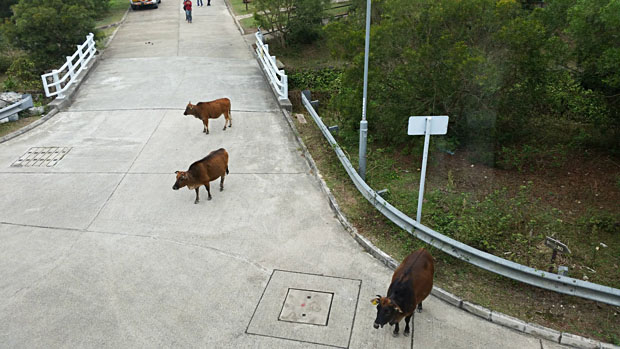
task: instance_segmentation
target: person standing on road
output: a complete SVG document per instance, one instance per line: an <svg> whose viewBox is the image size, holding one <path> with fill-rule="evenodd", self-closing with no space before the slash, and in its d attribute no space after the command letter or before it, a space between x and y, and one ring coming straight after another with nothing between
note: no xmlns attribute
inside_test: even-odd
<svg viewBox="0 0 620 349"><path fill-rule="evenodd" d="M186 20L188 23L192 23L192 13L191 15L192 9L192 4L191 0L184 0L183 5L183 9L185 10L186 16Z"/></svg>
<svg viewBox="0 0 620 349"><path fill-rule="evenodd" d="M203 0L197 0L197 7L203 7Z"/></svg>

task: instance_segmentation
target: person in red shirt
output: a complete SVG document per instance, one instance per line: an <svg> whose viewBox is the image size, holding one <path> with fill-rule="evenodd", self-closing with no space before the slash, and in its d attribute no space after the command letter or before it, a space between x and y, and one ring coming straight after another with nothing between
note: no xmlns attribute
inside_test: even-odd
<svg viewBox="0 0 620 349"><path fill-rule="evenodd" d="M192 13L191 15L192 9L192 4L191 0L185 0L183 3L183 8L185 11L186 16L186 20L188 23L192 23Z"/></svg>

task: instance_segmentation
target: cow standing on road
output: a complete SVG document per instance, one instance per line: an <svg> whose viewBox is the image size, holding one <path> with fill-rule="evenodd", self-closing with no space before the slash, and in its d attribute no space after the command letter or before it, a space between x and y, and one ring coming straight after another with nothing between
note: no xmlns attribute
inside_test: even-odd
<svg viewBox="0 0 620 349"><path fill-rule="evenodd" d="M173 186L173 190L177 190L186 186L190 189L195 189L196 195L195 204L199 203L199 186L204 185L208 193L208 200L212 199L210 191L210 182L215 180L221 177L220 186L220 191L224 191L224 183L225 175L229 173L228 166L228 153L223 147L212 152L204 158L191 164L187 171L176 171L176 181Z"/></svg>
<svg viewBox="0 0 620 349"><path fill-rule="evenodd" d="M189 102L183 115L192 115L202 120L204 125L203 132L209 135L209 129L208 127L209 119L214 119L219 118L223 113L225 117L225 124L223 130L225 131L227 127L232 127L231 114L231 101L227 98L222 98L207 102L200 102L194 105Z"/></svg>
<svg viewBox="0 0 620 349"><path fill-rule="evenodd" d="M428 251L422 248L414 252L407 256L394 273L386 297L379 296L371 300L372 304L377 306L377 316L373 326L376 329L383 326L389 322L390 326L395 325L393 335L398 337L399 329L399 323L404 316L406 325L403 335L408 336L410 332L409 322L414 315L416 307L420 313L422 309L422 302L430 293L433 287L434 265L433 258Z"/></svg>

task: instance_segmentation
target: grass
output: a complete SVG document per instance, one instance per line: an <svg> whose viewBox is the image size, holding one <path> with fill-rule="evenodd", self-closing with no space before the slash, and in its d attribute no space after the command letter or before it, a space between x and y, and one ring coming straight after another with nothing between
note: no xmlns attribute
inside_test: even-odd
<svg viewBox="0 0 620 349"><path fill-rule="evenodd" d="M243 0L229 0L232 7L233 11L236 16L240 16L248 14L252 14L254 12L256 0L252 0L247 6L248 10L246 10L246 4L243 3Z"/></svg>
<svg viewBox="0 0 620 349"><path fill-rule="evenodd" d="M258 25L255 21L253 17L249 17L251 18L246 18L242 19L239 21L245 33L247 33L256 32Z"/></svg>
<svg viewBox="0 0 620 349"><path fill-rule="evenodd" d="M313 122L306 124L297 124L300 133L322 174L344 213L359 232L397 260L401 260L413 250L423 246L430 250L436 259L435 284L466 300L521 319L559 330L618 344L620 329L616 324L620 321L619 308L528 286L477 268L424 244L397 227L374 209L361 195L353 185L329 145ZM395 190L398 185L407 186L408 179L400 179L400 184L390 187L389 201L393 203L402 193ZM376 166L374 171L380 171L375 159L368 162L369 167ZM405 207L405 211L412 215L414 211ZM414 205L416 200L408 200ZM310 116L306 114L306 119L311 120ZM374 188L384 188L379 185Z"/></svg>
<svg viewBox="0 0 620 349"><path fill-rule="evenodd" d="M529 172L525 169L499 170L470 162L473 154L459 150L457 157L436 151L432 141L422 221L436 230L505 258L545 270L549 267L551 251L542 244L545 236L550 235L568 244L573 254L558 257L555 265L567 265L570 269L570 276L620 288L620 235L618 229L620 218L617 205L620 189L620 171L616 165L605 165L606 160L590 154L584 157L566 154L572 161L554 163ZM323 136L313 122L297 125L303 139L344 213L359 232L397 260L401 260L414 249L425 245L436 258L436 284L466 300L512 316L558 330L577 334L620 345L620 308L536 288L485 271L465 263L424 244L396 226L379 213L359 194ZM415 217L419 178L420 156L418 150L407 153L387 145L381 146L369 143L367 181L375 189L389 188L388 201L410 216ZM340 65L330 60L323 43L315 46L282 50L274 46L272 52L285 63L288 71L311 70ZM339 143L356 165L357 146L339 138ZM324 103L319 111L326 124L338 124ZM289 93L295 112L306 112L299 104L299 90ZM323 102L330 97L324 92L312 94Z"/></svg>
<svg viewBox="0 0 620 349"><path fill-rule="evenodd" d="M102 18L95 23L95 27L100 27L111 24L119 22L123 17L125 13L129 7L129 2L126 0L110 0L109 3L110 5L108 13Z"/></svg>
<svg viewBox="0 0 620 349"><path fill-rule="evenodd" d="M17 121L9 122L4 123L0 124L0 137L2 137L18 130L23 127L24 127L41 118L41 116L31 116L23 118L21 116Z"/></svg>

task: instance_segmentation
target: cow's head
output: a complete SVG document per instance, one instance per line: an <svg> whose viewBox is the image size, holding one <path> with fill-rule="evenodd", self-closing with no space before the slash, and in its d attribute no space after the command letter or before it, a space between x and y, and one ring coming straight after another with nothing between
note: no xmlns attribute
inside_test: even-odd
<svg viewBox="0 0 620 349"><path fill-rule="evenodd" d="M194 111L195 105L192 105L191 102L191 100L186 107L184 114L185 115L192 115Z"/></svg>
<svg viewBox="0 0 620 349"><path fill-rule="evenodd" d="M172 188L173 190L177 190L186 186L189 180L189 177L192 175L185 171L176 171L176 181Z"/></svg>
<svg viewBox="0 0 620 349"><path fill-rule="evenodd" d="M377 307L377 316L373 326L376 330L379 326L383 327L388 321L392 326L394 323L394 318L399 314L403 312L399 306L390 298L377 295L377 298L372 299L371 303Z"/></svg>

